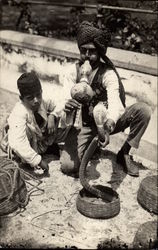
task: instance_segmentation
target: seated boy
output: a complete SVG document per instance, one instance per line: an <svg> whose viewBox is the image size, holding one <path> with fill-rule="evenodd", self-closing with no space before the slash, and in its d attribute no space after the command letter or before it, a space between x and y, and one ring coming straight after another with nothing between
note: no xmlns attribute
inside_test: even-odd
<svg viewBox="0 0 158 250"><path fill-rule="evenodd" d="M44 170L48 171L49 167L46 161L42 157L43 153L45 153L49 146L53 144L62 141L65 137L67 133L67 129L57 129L59 121L59 112L54 111L56 107L54 102L50 100L45 101L42 97L42 89L41 84L38 78L34 72L29 73L23 73L17 81L17 85L20 95L20 100L16 104L8 118L8 128L6 136L2 139L1 144L1 148L6 151L9 149L11 149L15 155L19 157L23 163L26 163L35 168L38 166Z"/></svg>

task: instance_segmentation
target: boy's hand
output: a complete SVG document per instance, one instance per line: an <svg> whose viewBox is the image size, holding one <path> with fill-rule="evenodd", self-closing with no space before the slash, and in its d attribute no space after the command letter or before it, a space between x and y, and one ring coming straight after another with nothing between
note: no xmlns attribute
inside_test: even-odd
<svg viewBox="0 0 158 250"><path fill-rule="evenodd" d="M49 170L49 166L47 162L43 160L41 160L41 163L40 161L39 165L43 170L48 172Z"/></svg>
<svg viewBox="0 0 158 250"><path fill-rule="evenodd" d="M65 106L64 111L68 113L74 111L72 110L76 110L80 108L81 106L81 104L74 99L70 99L66 102Z"/></svg>
<svg viewBox="0 0 158 250"><path fill-rule="evenodd" d="M55 120L55 116L50 114L48 117L48 122L47 126L48 130L48 134L52 134L56 132Z"/></svg>

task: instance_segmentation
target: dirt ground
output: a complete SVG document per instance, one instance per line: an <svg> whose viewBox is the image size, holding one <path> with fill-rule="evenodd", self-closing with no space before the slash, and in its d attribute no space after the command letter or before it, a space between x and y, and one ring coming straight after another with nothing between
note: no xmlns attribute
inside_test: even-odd
<svg viewBox="0 0 158 250"><path fill-rule="evenodd" d="M112 150L110 148L95 157L88 166L87 171L87 176L92 184L99 184L111 187L119 193L121 210L118 215L110 219L94 219L86 217L79 212L76 207L76 202L77 196L82 187L79 179L67 176L62 173L60 169L60 162L58 158L54 156L46 155L45 158L49 162L50 170L50 177L43 176L41 172L36 173L30 172L35 178L27 180L27 187L29 192L34 191L30 196L30 200L26 209L18 210L7 216L0 217L0 247L9 248L62 248L97 249L99 242L108 241L110 247L110 243L113 239L121 249L133 249L132 243L139 226L148 221L152 221L157 219L156 215L147 211L141 207L137 200L137 193L141 182L146 176L157 175L157 167L156 163L149 167L138 164L140 176L136 178L127 175L123 172L122 167L116 164L116 156L117 148L112 144ZM4 91L0 91L0 127L4 117L11 109L18 97ZM41 182L37 188L40 180Z"/></svg>

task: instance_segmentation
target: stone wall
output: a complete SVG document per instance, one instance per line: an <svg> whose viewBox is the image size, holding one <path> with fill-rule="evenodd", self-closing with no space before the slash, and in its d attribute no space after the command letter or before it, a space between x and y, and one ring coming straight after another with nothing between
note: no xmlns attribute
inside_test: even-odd
<svg viewBox="0 0 158 250"><path fill-rule="evenodd" d="M67 60L74 60L79 58L79 53L76 42L68 41L61 40L52 38L48 38L41 36L34 35L22 33L21 32L2 30L4 31L0 31L0 42L4 50L6 46L15 46L20 49L22 48L29 49L33 51L37 51L41 53L46 53L57 58L64 58ZM108 48L107 55L113 62L117 67L133 70L144 73L154 75L158 75L157 68L157 56L152 56L145 54L139 53L118 49L112 48Z"/></svg>

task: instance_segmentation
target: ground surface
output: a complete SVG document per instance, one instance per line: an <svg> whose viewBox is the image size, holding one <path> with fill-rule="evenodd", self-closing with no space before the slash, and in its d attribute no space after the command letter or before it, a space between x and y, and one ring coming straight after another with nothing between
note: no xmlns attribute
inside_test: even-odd
<svg viewBox="0 0 158 250"><path fill-rule="evenodd" d="M60 171L60 164L59 159L46 156L50 166L50 177L35 174L33 175L43 181L39 186L40 190L36 187L39 181L35 179L28 180L27 187L29 191L33 187L35 188L31 191L36 191L31 194L29 203L24 211L19 210L7 216L0 218L0 245L5 247L44 248L53 248L57 247L66 248L66 246L72 247L74 246L81 249L96 249L101 241L114 239L119 245L119 241L127 245L132 249L132 243L136 232L140 225L148 221L152 221L157 219L156 215L148 212L141 207L137 201L137 193L140 183L146 176L155 175L157 172L157 162L156 157L153 158L153 150L157 144L157 77L126 70L119 69L125 88L127 95L127 106L137 101L146 101L152 108L152 118L146 131L142 138L144 142L140 146L141 151L136 151L136 155L140 155L143 165L136 163L139 167L140 176L136 179L125 174L120 166L116 164L116 155L121 145L121 135L112 136L106 152L100 154L91 163L88 167L87 173L90 183L97 183L111 187L116 190L120 198L120 205L121 209L119 214L113 218L105 220L90 219L80 214L76 207L76 199L78 194L82 187L79 180L65 175ZM21 73L8 67L1 68L0 85L0 124L1 128L3 121L19 97L11 92L6 92L4 88L17 94L16 81ZM46 84L42 80L44 91L56 93L57 100L61 90L54 84ZM39 63L41 71L49 66L39 57ZM52 62L51 67L59 71L60 67L56 62ZM19 58L15 57L13 61Z"/></svg>
<svg viewBox="0 0 158 250"><path fill-rule="evenodd" d="M92 161L87 170L87 175L91 183L105 185L111 187L117 191L120 197L120 203L121 209L119 214L113 218L105 220L92 219L84 216L79 213L76 208L76 199L78 194L82 187L79 180L65 175L60 171L60 164L59 159L51 157L47 155L46 158L50 166L50 177L43 177L36 173L33 175L43 180L39 187L45 191L34 189L38 192L33 192L30 197L30 201L25 210L21 211L17 211L7 216L0 218L0 245L5 247L32 248L54 248L58 247L65 248L74 246L81 249L96 249L99 243L105 240L115 239L117 243L120 241L132 248L132 243L136 232L141 224L150 221L156 220L157 216L143 209L137 202L137 191L142 180L147 176L156 175L157 171L157 164L153 163L152 165L146 166L139 165L140 176L136 179L125 174L120 166L116 164L116 155L117 149L116 145L112 145L112 151L110 147L98 157ZM11 109L18 97L1 90L0 107L0 127L4 117ZM27 186L29 190L38 184L38 180L28 180Z"/></svg>

